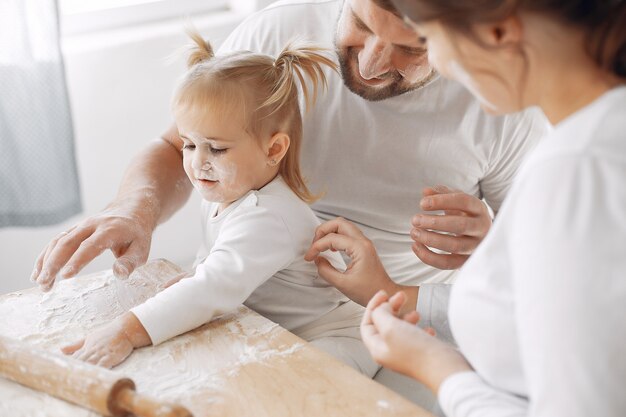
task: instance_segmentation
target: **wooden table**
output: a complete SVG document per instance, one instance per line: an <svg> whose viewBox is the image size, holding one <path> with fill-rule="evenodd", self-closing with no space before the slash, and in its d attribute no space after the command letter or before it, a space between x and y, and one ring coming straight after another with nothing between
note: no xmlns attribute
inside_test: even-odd
<svg viewBox="0 0 626 417"><path fill-rule="evenodd" d="M252 416L256 417L269 416L410 416L427 417L431 415L385 387L365 377L272 322L243 306L237 310L195 330L159 345L139 349L113 371L134 379L138 391L169 402L178 403L186 407L196 416ZM0 296L0 335L19 339L53 352L157 293L158 286L179 272L180 268L165 260L155 260L140 268L128 280L118 280L108 271L58 282L50 293L43 293L36 288ZM0 378L0 416L92 417L98 414Z"/></svg>

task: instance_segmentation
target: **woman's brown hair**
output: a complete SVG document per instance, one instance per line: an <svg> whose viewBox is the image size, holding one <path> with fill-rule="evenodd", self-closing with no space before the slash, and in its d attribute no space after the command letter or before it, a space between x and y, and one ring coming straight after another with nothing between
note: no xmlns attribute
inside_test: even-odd
<svg viewBox="0 0 626 417"><path fill-rule="evenodd" d="M201 106L209 111L220 111L225 113L229 110L243 113L247 131L255 138L269 137L278 132L286 133L290 139L290 145L279 166L279 173L285 182L299 198L310 204L318 198L310 192L301 173L299 159L302 137L302 121L298 97L298 83L301 88L307 110L315 102L319 87L327 88L327 79L323 69L324 65L337 72L337 66L326 54L326 50L303 41L296 40L289 43L275 59L267 55L243 51L215 57L212 47L197 33L190 30L189 34L195 44L188 58L188 71L174 94L173 107L179 109Z"/></svg>
<svg viewBox="0 0 626 417"><path fill-rule="evenodd" d="M494 22L503 19L521 11L526 11L548 15L565 23L579 27L587 31L586 47L589 54L601 68L622 78L626 78L626 0L474 0L391 0L398 9L416 23L436 20L455 30L470 32L472 24Z"/></svg>

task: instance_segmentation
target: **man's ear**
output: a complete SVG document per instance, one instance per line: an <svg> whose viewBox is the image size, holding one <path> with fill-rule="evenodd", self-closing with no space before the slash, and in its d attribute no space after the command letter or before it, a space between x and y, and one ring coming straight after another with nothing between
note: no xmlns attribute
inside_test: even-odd
<svg viewBox="0 0 626 417"><path fill-rule="evenodd" d="M278 165L285 155L289 148L290 144L290 137L285 133L281 132L277 132L270 138L267 149L268 165L273 166Z"/></svg>

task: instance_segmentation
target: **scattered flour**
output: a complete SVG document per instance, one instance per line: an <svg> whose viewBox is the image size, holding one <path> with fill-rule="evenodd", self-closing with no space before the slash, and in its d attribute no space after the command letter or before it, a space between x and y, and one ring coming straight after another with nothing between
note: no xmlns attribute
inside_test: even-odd
<svg viewBox="0 0 626 417"><path fill-rule="evenodd" d="M301 344L274 347L273 342L281 328L242 307L236 311L225 315L195 330L157 346L135 350L131 356L113 370L134 380L138 390L164 401L176 402L188 407L196 415L203 415L206 407L219 401L220 395L210 396L206 392L220 392L227 388L229 379L237 375L242 368L251 364L262 364L272 358L289 356L301 348ZM27 342L37 347L56 352L63 346L81 338L90 331L104 324L158 292L158 286L179 272L170 264L160 261L139 269L126 280L116 279L111 271L59 281L49 293L43 293L37 288L0 297L0 315L9 319L0 321L0 334ZM89 411L9 382L0 378L0 416L71 416L90 417L98 415Z"/></svg>

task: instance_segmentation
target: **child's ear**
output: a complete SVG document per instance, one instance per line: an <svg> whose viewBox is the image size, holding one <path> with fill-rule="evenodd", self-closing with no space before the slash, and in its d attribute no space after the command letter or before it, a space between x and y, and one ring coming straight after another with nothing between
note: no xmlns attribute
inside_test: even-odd
<svg viewBox="0 0 626 417"><path fill-rule="evenodd" d="M286 133L278 132L273 135L270 139L268 145L267 155L268 159L268 165L273 166L278 165L285 155L289 148L290 144L290 138Z"/></svg>

